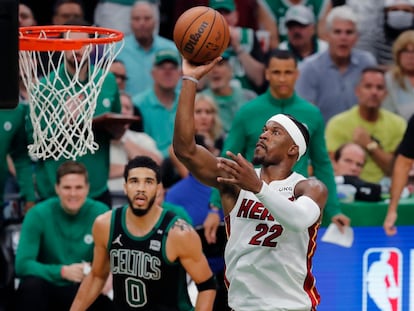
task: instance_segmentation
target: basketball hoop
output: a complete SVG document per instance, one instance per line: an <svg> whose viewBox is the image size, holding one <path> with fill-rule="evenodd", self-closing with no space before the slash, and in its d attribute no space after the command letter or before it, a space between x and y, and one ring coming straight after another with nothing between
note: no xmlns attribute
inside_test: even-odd
<svg viewBox="0 0 414 311"><path fill-rule="evenodd" d="M123 45L123 33L116 30L98 27L86 26L69 26L56 25L52 26L41 26L19 27L19 36L20 48L19 56L20 74L29 95L30 117L33 128L33 144L28 146L30 156L39 159L53 158L56 160L62 157L69 159L74 159L85 154L89 151L93 153L100 147L95 143L92 128L92 122L98 97L104 80L114 59L119 53ZM68 66L66 62L67 56L73 62ZM69 66L72 72L68 71Z"/></svg>

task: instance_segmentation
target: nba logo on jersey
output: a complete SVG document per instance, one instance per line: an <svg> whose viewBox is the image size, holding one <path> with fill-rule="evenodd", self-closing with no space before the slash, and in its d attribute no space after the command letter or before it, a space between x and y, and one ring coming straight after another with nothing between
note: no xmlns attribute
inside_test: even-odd
<svg viewBox="0 0 414 311"><path fill-rule="evenodd" d="M365 251L363 258L363 311L401 311L402 297L402 290L401 286L402 282L402 263L403 257L399 249L393 248L370 248Z"/></svg>

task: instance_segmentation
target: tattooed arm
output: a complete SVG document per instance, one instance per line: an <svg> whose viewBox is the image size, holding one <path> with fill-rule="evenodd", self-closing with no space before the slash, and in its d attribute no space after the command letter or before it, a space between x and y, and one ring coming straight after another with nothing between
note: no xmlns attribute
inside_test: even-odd
<svg viewBox="0 0 414 311"><path fill-rule="evenodd" d="M202 250L202 244L199 236L192 226L183 220L179 218L168 233L167 246L167 257L172 261L179 259L184 268L196 284L208 284L207 287L211 287L211 281L213 274L209 266L206 258ZM215 288L199 291L195 308L196 311L206 310L212 310L216 292Z"/></svg>

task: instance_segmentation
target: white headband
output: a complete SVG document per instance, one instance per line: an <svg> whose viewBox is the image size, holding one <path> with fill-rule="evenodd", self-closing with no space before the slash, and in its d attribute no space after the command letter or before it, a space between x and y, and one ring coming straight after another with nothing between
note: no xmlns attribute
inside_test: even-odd
<svg viewBox="0 0 414 311"><path fill-rule="evenodd" d="M304 136L299 128L290 118L285 115L281 114L278 114L273 116L266 122L272 121L276 122L283 126L288 133L291 137L296 145L298 145L299 149L299 155L297 161L305 154L307 147L306 149L306 144Z"/></svg>

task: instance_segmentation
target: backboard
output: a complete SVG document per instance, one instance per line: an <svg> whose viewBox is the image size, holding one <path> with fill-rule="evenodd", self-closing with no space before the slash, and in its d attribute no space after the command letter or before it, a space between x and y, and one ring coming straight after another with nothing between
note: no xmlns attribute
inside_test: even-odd
<svg viewBox="0 0 414 311"><path fill-rule="evenodd" d="M17 106L19 99L19 83L18 46L18 0L0 0L0 34L2 42L0 52L0 109L12 109Z"/></svg>

